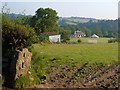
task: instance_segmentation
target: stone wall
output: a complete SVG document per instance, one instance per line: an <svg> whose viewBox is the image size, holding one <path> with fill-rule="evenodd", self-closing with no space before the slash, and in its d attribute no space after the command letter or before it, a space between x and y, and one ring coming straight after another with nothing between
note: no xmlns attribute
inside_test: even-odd
<svg viewBox="0 0 120 90"><path fill-rule="evenodd" d="M26 75L27 71L29 70L31 61L32 53L27 50L29 49L25 48L21 51L17 51L13 56L13 57L10 67L10 73L14 75L15 79L14 77L15 81L18 77Z"/></svg>
<svg viewBox="0 0 120 90"><path fill-rule="evenodd" d="M27 50L29 49L25 48L23 49L21 50L23 51L16 50L18 51L13 51L5 53L4 56L3 58L2 56L2 72L3 70L2 76L4 77L3 80L3 86L12 88L16 85L15 84L16 79L20 77L21 76L25 76L27 73L31 65L31 63L30 65L31 61L32 53Z"/></svg>

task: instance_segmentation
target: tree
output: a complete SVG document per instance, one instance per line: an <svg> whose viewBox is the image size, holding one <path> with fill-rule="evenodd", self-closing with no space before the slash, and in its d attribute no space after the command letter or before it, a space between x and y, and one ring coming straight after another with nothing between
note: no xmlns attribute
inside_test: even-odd
<svg viewBox="0 0 120 90"><path fill-rule="evenodd" d="M101 29L98 27L96 27L92 32L92 34L96 34L101 37L103 36Z"/></svg>
<svg viewBox="0 0 120 90"><path fill-rule="evenodd" d="M108 37L108 31L103 31L102 34L103 32L103 37Z"/></svg>
<svg viewBox="0 0 120 90"><path fill-rule="evenodd" d="M56 11L50 8L44 8L46 9L40 8L36 11L36 14L32 17L30 23L31 21L30 25L35 28L37 34L39 35L40 33L49 32L54 32L52 31L58 32L58 27L57 22L58 18L57 13Z"/></svg>
<svg viewBox="0 0 120 90"><path fill-rule="evenodd" d="M82 31L86 34L86 37L90 37L91 36L91 32L87 27L83 27L79 29Z"/></svg>
<svg viewBox="0 0 120 90"><path fill-rule="evenodd" d="M63 40L64 41L70 40L70 36L71 34L70 30L66 30L62 29L64 30L60 30L61 37Z"/></svg>
<svg viewBox="0 0 120 90"><path fill-rule="evenodd" d="M15 20L17 24L24 25L29 25L30 23L31 16L21 15L21 13L19 17L18 15L14 20ZM12 15L12 14L11 13L11 15Z"/></svg>

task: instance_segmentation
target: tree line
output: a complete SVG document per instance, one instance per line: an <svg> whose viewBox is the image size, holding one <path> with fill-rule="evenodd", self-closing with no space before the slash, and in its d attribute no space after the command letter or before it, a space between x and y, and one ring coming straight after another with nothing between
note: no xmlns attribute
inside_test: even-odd
<svg viewBox="0 0 120 90"><path fill-rule="evenodd" d="M100 36L101 37L118 37L118 20L99 20L96 22L92 22L92 20L88 21L90 22L82 23L75 23L78 25L73 25L67 24L65 20L64 19L60 21L59 26L60 30L62 27L62 29L66 29L71 31L71 34L74 34L74 31L79 30L84 32L85 34L86 32L86 37L90 37L92 34L96 34Z"/></svg>

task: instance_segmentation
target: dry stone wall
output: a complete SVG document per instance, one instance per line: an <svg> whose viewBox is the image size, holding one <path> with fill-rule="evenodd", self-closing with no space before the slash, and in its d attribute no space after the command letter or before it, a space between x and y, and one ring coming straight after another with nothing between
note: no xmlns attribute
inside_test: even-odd
<svg viewBox="0 0 120 90"><path fill-rule="evenodd" d="M32 54L33 53L29 52L27 48L24 48L20 53L19 51L18 59L16 65L16 73L15 78L16 80L19 76L23 76L26 75L26 74L30 67L30 65Z"/></svg>
<svg viewBox="0 0 120 90"><path fill-rule="evenodd" d="M27 48L23 48L25 49L22 49L22 51L17 51L13 56L13 57L10 67L10 73L13 74L15 78L14 77L15 81L18 77L26 75L27 71L29 70L31 61L32 54L33 53L29 52Z"/></svg>

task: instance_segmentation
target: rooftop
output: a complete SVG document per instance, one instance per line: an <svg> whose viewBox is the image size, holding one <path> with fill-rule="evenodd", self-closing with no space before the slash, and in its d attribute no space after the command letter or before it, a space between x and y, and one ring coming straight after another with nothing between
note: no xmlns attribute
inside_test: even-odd
<svg viewBox="0 0 120 90"><path fill-rule="evenodd" d="M59 35L59 33L57 32L46 32L41 34L49 36L55 35Z"/></svg>

